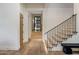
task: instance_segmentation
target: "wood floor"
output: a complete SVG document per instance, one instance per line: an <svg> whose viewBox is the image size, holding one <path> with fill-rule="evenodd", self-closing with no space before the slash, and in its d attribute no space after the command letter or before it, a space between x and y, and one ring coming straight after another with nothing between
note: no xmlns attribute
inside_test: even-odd
<svg viewBox="0 0 79 59"><path fill-rule="evenodd" d="M25 43L25 48L22 50L14 51L16 50L11 51L13 50L9 51L11 50L6 51L2 50L0 51L0 55L47 55L45 49L44 42L43 44L42 36L41 32L35 33L37 32L33 32L31 38L30 42L26 43L28 44ZM62 52L49 52L48 55L60 55L61 53L61 55L65 53Z"/></svg>
<svg viewBox="0 0 79 59"><path fill-rule="evenodd" d="M52 51L48 52L48 54L46 52L44 44L42 39L42 35L41 32L36 33L34 32L33 31L30 42L28 42L24 44L25 46L26 47L22 50L17 50L19 51L13 50L6 50L8 51L4 50L0 50L0 55L65 55L62 51ZM79 52L75 53L73 54L79 54Z"/></svg>
<svg viewBox="0 0 79 59"><path fill-rule="evenodd" d="M27 49L26 47L23 54L32 55L41 55L46 54L46 53L42 39L42 35L41 32L33 32L31 38L30 42L29 43Z"/></svg>

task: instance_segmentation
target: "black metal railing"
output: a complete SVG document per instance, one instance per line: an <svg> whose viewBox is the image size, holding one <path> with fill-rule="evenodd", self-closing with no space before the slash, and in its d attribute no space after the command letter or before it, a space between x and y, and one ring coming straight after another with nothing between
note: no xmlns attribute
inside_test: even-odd
<svg viewBox="0 0 79 59"><path fill-rule="evenodd" d="M47 34L47 47L49 48L53 48L53 46L57 46L57 44L62 42L62 41L66 40L71 37L75 34L77 33L76 28L76 14L73 15L69 18L58 25L46 32L45 34Z"/></svg>

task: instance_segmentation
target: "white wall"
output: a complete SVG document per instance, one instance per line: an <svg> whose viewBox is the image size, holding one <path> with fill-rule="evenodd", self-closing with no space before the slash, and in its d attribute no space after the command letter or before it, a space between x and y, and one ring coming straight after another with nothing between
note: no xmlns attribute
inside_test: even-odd
<svg viewBox="0 0 79 59"><path fill-rule="evenodd" d="M19 36L19 12L20 8L19 10L19 4L11 3L7 4L9 3L1 3L0 6L0 50L18 50L20 46L19 41L20 43L19 39L20 41Z"/></svg>
<svg viewBox="0 0 79 59"><path fill-rule="evenodd" d="M52 4L47 4L46 6L46 10L44 12L44 16L45 14L44 19L44 33L48 31L56 26L67 19L71 16L72 16L74 12L73 9L73 4L64 4L60 3L56 4L58 3L54 3ZM46 40L46 36L44 36L45 38Z"/></svg>
<svg viewBox="0 0 79 59"><path fill-rule="evenodd" d="M72 7L74 5L70 6L71 4L69 5L66 4L65 5L61 3L61 4L48 4L48 7L46 12L47 13L47 18L46 18L46 21L47 23L45 25L46 26L46 31L50 30L52 28L64 21L64 20L68 19L70 16L73 15L73 12L75 12L73 11L73 7ZM70 7L69 7L70 6Z"/></svg>
<svg viewBox="0 0 79 59"><path fill-rule="evenodd" d="M74 14L77 14L77 18L76 16L77 22L76 20L77 26L77 30L79 33L79 3L74 3Z"/></svg>

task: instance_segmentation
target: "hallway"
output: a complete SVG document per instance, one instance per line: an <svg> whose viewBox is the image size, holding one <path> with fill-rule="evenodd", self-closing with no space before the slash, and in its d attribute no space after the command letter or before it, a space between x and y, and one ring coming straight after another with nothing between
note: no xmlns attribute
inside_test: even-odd
<svg viewBox="0 0 79 59"><path fill-rule="evenodd" d="M31 39L27 47L25 48L24 53L24 54L31 55L39 55L42 54L40 55L44 54L45 55L46 54L45 49L45 48L41 35L40 31L39 33L37 32L33 32L32 35Z"/></svg>

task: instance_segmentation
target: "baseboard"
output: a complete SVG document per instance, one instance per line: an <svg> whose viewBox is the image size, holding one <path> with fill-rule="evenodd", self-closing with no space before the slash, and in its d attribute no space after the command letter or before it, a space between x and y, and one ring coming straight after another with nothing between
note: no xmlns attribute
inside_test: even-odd
<svg viewBox="0 0 79 59"><path fill-rule="evenodd" d="M53 49L48 49L48 51L64 51L61 49L55 49L51 48Z"/></svg>
<svg viewBox="0 0 79 59"><path fill-rule="evenodd" d="M4 47L2 48L0 48L0 50L19 50L19 48L15 48L11 47L10 48Z"/></svg>

